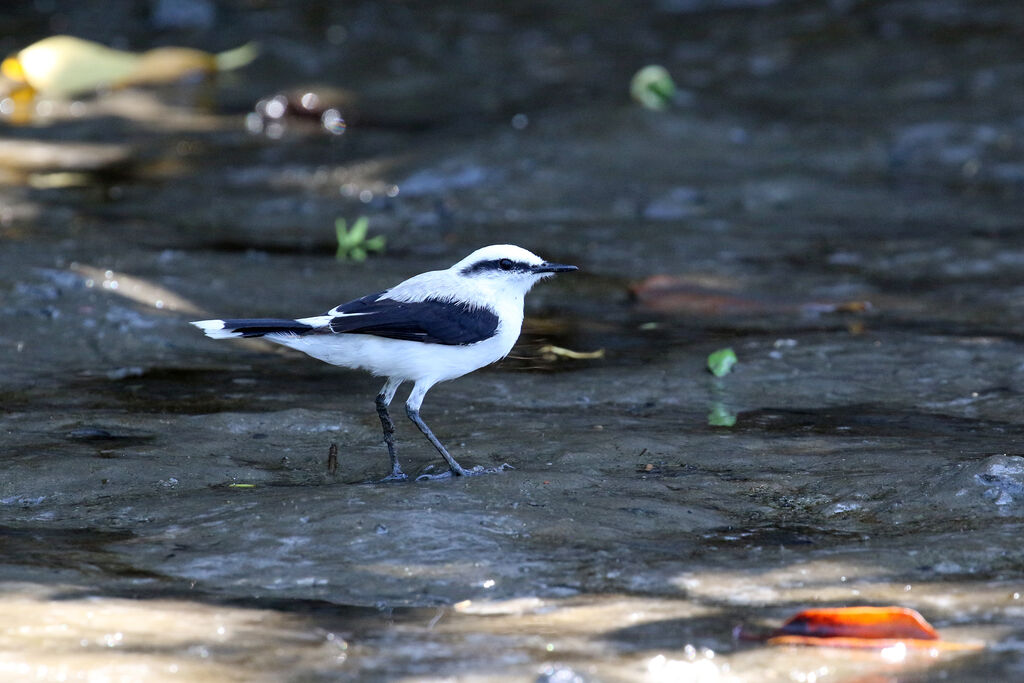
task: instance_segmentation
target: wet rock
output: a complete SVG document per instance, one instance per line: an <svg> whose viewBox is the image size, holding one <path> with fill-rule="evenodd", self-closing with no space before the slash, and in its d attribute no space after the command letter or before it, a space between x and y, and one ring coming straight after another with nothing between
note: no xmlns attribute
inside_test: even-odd
<svg viewBox="0 0 1024 683"><path fill-rule="evenodd" d="M776 210L784 208L811 192L811 183L798 178L777 178L753 181L746 184L742 189L742 203L747 211L754 212L769 210Z"/></svg>
<svg viewBox="0 0 1024 683"><path fill-rule="evenodd" d="M441 167L418 171L407 177L399 183L402 194L413 197L421 195L431 195L453 190L470 188L478 185L486 181L494 181L500 178L501 172L486 168L476 164L451 160Z"/></svg>
<svg viewBox="0 0 1024 683"><path fill-rule="evenodd" d="M136 160L137 153L130 145L117 143L93 143L62 141L58 142L52 141L20 139L0 139L0 166L25 173L80 172L94 173L104 171L123 170Z"/></svg>
<svg viewBox="0 0 1024 683"><path fill-rule="evenodd" d="M535 679L535 683L587 683L588 678L570 667L562 665L547 665Z"/></svg>
<svg viewBox="0 0 1024 683"><path fill-rule="evenodd" d="M72 430L68 435L71 439L82 440L109 440L117 438L111 432L105 429L96 427L84 427Z"/></svg>
<svg viewBox="0 0 1024 683"><path fill-rule="evenodd" d="M1018 508L1024 503L1024 457L1018 456L999 455L989 457L977 466L981 471L974 474L974 481L979 485L985 487L983 495L1001 509Z"/></svg>
<svg viewBox="0 0 1024 683"><path fill-rule="evenodd" d="M697 189L692 187L676 187L647 204L643 210L643 217L654 220L676 220L701 213L704 200L703 194Z"/></svg>
<svg viewBox="0 0 1024 683"><path fill-rule="evenodd" d="M152 4L151 22L154 27L161 30L174 29L209 29L213 24L216 17L216 8L210 0L155 0Z"/></svg>
<svg viewBox="0 0 1024 683"><path fill-rule="evenodd" d="M106 372L106 378L113 380L122 380L131 377L137 377L142 376L145 372L144 368L137 366L131 366L129 367L122 367L113 369Z"/></svg>
<svg viewBox="0 0 1024 683"><path fill-rule="evenodd" d="M1020 155L1020 131L1005 126L938 121L909 125L896 133L890 148L891 163L898 170L922 174L947 173L964 180L989 180L1014 184L1022 177L1018 159Z"/></svg>

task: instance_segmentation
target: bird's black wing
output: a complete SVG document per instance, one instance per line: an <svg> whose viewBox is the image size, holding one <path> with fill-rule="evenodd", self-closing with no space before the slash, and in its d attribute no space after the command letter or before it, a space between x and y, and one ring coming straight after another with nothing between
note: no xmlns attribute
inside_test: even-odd
<svg viewBox="0 0 1024 683"><path fill-rule="evenodd" d="M415 302L404 302L382 297L383 292L345 303L332 311L335 316L329 323L330 332L366 334L396 339L446 345L468 345L493 337L500 322L496 313L487 307L473 306L466 303L432 299Z"/></svg>

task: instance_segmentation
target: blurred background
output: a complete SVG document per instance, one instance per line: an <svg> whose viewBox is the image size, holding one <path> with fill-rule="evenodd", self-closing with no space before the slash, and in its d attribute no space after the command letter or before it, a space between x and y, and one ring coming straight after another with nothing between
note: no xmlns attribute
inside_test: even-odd
<svg viewBox="0 0 1024 683"><path fill-rule="evenodd" d="M0 397L5 463L0 488L0 677L48 680L341 680L1012 680L1024 674L1022 341L1024 302L1024 13L1016 0L653 0L642 2L289 2L269 0L35 0L0 9ZM311 316L493 243L514 243L582 271L546 282L530 294L522 341L503 363L434 390L424 416L462 464L513 465L500 475L424 485L372 486L386 466L372 402L380 381L256 343L211 343L185 323L201 317ZM983 651L774 648L735 638L736 627L771 627L800 607L890 603L918 609L954 642L984 643ZM403 461L423 470L433 457L410 424L398 425ZM728 347L739 360L730 374L709 373L707 356ZM329 444L339 444L338 471L326 467Z"/></svg>

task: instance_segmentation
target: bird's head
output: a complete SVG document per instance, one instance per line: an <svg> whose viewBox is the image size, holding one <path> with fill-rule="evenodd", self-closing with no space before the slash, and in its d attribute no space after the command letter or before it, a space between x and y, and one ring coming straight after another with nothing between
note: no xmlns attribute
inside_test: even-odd
<svg viewBox="0 0 1024 683"><path fill-rule="evenodd" d="M492 245L475 251L450 268L461 277L487 283L504 288L516 288L521 290L524 294L539 280L557 273L578 270L576 266L548 262L527 250L514 245Z"/></svg>

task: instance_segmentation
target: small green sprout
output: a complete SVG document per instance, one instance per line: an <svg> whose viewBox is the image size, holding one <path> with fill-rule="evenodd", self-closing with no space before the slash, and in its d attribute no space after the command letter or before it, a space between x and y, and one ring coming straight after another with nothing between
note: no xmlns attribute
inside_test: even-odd
<svg viewBox="0 0 1024 683"><path fill-rule="evenodd" d="M654 110L664 110L672 103L676 94L676 86L670 74L662 65L649 65L636 72L631 81L630 92L633 98L646 108Z"/></svg>
<svg viewBox="0 0 1024 683"><path fill-rule="evenodd" d="M716 351L710 354L707 359L707 365L709 370L717 377L722 377L729 373L737 361L737 357L733 349L727 347Z"/></svg>
<svg viewBox="0 0 1024 683"><path fill-rule="evenodd" d="M348 229L346 219L340 218L336 219L335 224L338 245L336 255L337 261L350 261L361 262L365 261L369 252L383 253L386 243L386 236L380 235L367 239L367 235L369 222L367 217L361 215Z"/></svg>

